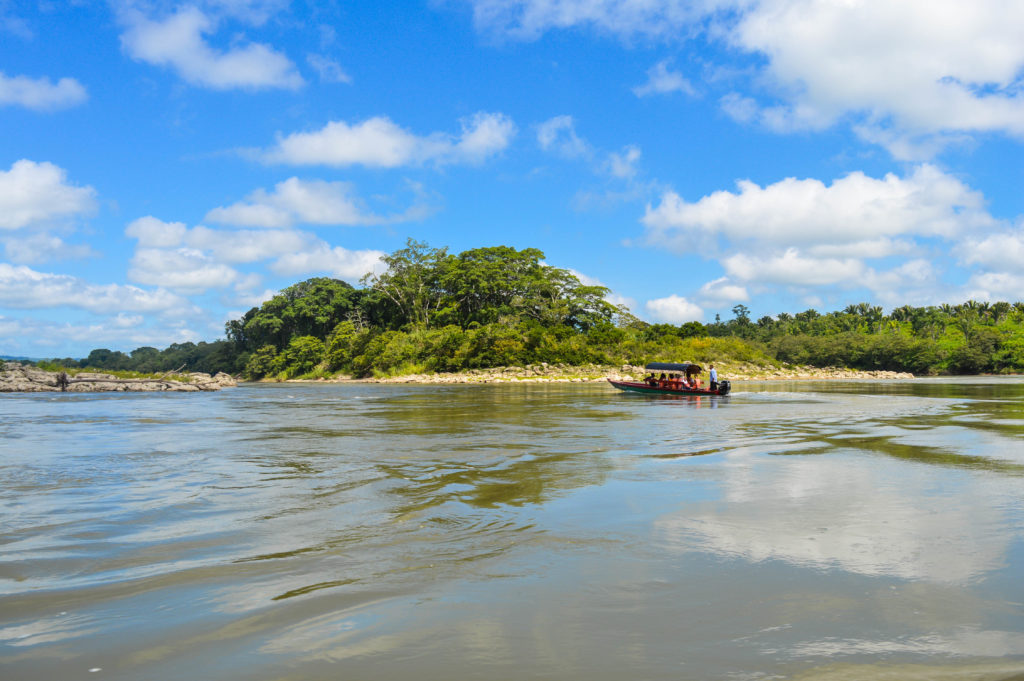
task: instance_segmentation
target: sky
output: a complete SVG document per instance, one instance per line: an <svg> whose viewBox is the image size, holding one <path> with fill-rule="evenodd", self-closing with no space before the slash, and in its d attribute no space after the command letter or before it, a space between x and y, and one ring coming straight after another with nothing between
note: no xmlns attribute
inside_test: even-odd
<svg viewBox="0 0 1024 681"><path fill-rule="evenodd" d="M610 289L610 298L649 323L728 320L742 304L753 318L812 308L824 313L864 301L881 307L1024 299L1024 2L1009 0L370 0L0 0L0 355L79 358L95 348L123 349L222 339L225 324L290 284L315 276L334 276L355 285L410 237L454 252L495 245L541 249L547 262Z"/></svg>

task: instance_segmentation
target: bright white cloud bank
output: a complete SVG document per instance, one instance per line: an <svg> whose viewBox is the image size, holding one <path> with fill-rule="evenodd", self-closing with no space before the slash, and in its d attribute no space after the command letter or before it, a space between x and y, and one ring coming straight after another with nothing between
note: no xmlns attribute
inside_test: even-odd
<svg viewBox="0 0 1024 681"><path fill-rule="evenodd" d="M60 307L78 308L99 314L113 314L121 312L134 312L151 313L191 307L184 299L161 288L151 292L134 286L90 284L73 276L40 272L24 266L14 266L0 262L0 305L12 308L29 309Z"/></svg>
<svg viewBox="0 0 1024 681"><path fill-rule="evenodd" d="M192 294L233 286L243 294L259 285L260 278L243 275L234 265L267 261L269 270L278 275L299 276L326 274L353 282L381 266L380 259L384 252L376 250L351 250L329 244L310 233L288 229L216 230L201 225L191 228L179 222L164 222L150 215L131 222L125 229L125 234L139 241L128 275L132 281L145 284L158 284L183 293Z"/></svg>
<svg viewBox="0 0 1024 681"><path fill-rule="evenodd" d="M654 321L675 324L680 324L690 321L697 321L703 318L703 310L697 305L678 295L671 295L664 298L647 301L645 307L648 314Z"/></svg>
<svg viewBox="0 0 1024 681"><path fill-rule="evenodd" d="M1024 251L1019 234L992 232L1006 227L987 212L983 195L932 165L921 165L902 178L893 174L874 179L856 171L827 185L819 180L788 178L764 187L748 181L738 182L736 191L718 191L691 202L668 190L656 206L649 206L643 219L649 243L683 254L698 253L718 259L727 277L706 284L697 298L710 307L746 299L748 286L788 287L797 289L866 288L883 304L913 301L924 303L951 292L939 285L941 274L925 258L936 243L967 261L997 270L1010 268L1014 254ZM992 280L986 288L978 281L978 290L997 290ZM878 260L896 258L883 266Z"/></svg>
<svg viewBox="0 0 1024 681"><path fill-rule="evenodd" d="M317 180L303 180L293 177L277 184L272 192L259 189L250 194L245 201L214 209L207 214L206 219L213 222L235 225L272 228L290 227L298 223L321 225L377 225L403 221L421 215L423 211L415 205L406 215L385 217L371 213L355 194L353 186L345 182L329 182Z"/></svg>
<svg viewBox="0 0 1024 681"><path fill-rule="evenodd" d="M95 209L95 191L90 187L78 187L68 183L66 171L56 165L46 162L39 163L24 159L15 162L8 171L0 170L0 229L12 230L69 218L91 212Z"/></svg>
<svg viewBox="0 0 1024 681"><path fill-rule="evenodd" d="M195 6L185 6L163 20L152 20L137 13L126 14L127 29L121 37L122 45L126 53L134 59L158 66L170 66L184 79L191 84L220 90L238 88L262 89L269 88L297 89L305 83L292 62L284 55L263 44L249 43L223 51L211 47L204 36L216 31L218 22Z"/></svg>
<svg viewBox="0 0 1024 681"><path fill-rule="evenodd" d="M641 36L675 41L704 32L734 48L766 60L757 85L778 99L763 102L731 92L722 102L727 112L742 120L756 121L779 131L822 128L848 117L864 139L882 144L899 158L923 157L935 152L950 134L996 131L1024 138L1024 99L1021 74L1024 67L1024 4L1007 0L929 0L830 2L815 0L732 0L616 2L609 0L471 0L478 29L519 39L533 39L549 30L584 26L628 40ZM686 90L686 82L659 63L636 94Z"/></svg>
<svg viewBox="0 0 1024 681"><path fill-rule="evenodd" d="M0 70L0 106L14 105L40 111L46 111L72 107L82 103L87 99L86 89L74 78L63 77L55 83L44 77L35 79L24 76L9 77Z"/></svg>
<svg viewBox="0 0 1024 681"><path fill-rule="evenodd" d="M846 245L854 250L864 248L865 242L884 245L879 239L906 235L952 237L977 229L990 229L998 223L985 211L983 196L953 177L930 165L922 165L904 179L890 173L879 180L856 171L827 185L818 180L789 178L763 187L749 181L739 181L737 192L719 191L689 203L674 192L665 192L656 208L649 205L643 220L651 240L684 251L692 245L694 239L709 236L723 236L734 242L752 240L778 245Z"/></svg>
<svg viewBox="0 0 1024 681"><path fill-rule="evenodd" d="M386 117L376 117L351 125L343 121L332 121L318 131L295 133L279 138L276 146L259 155L267 162L300 165L324 165L340 167L355 165L388 168L429 163L479 163L504 150L516 133L516 126L510 118L502 114L481 112L460 121L462 130L458 137L439 132L421 137L399 126Z"/></svg>

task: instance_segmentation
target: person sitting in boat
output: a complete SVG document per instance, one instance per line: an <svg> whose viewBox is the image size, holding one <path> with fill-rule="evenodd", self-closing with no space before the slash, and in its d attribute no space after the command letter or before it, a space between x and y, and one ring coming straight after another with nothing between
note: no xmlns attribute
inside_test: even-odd
<svg viewBox="0 0 1024 681"><path fill-rule="evenodd" d="M657 385L657 380L654 373L652 372L644 378L644 383L645 383L653 387Z"/></svg>

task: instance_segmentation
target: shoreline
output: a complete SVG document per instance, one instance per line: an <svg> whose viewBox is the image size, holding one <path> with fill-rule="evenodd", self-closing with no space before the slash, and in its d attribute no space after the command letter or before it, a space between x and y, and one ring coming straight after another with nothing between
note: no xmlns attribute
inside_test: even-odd
<svg viewBox="0 0 1024 681"><path fill-rule="evenodd" d="M262 379L256 382L313 383L383 383L416 384L575 383L599 383L608 380L641 380L647 373L642 366L626 365L607 366L597 365L570 366L562 364L550 365L543 363L521 367L499 367L488 369L476 369L453 373L411 374L395 376L356 378L345 376L310 379ZM878 370L866 371L829 367L796 366L791 368L763 367L746 364L731 365L718 363L720 378L736 382L779 380L907 380L916 378L912 373Z"/></svg>
<svg viewBox="0 0 1024 681"><path fill-rule="evenodd" d="M0 393L19 392L57 392L80 393L113 392L210 392L237 385L236 379L222 372L212 376L206 373L194 372L180 374L170 373L159 378L120 378L111 374L83 371L70 375L63 372L53 372L10 361L0 362Z"/></svg>

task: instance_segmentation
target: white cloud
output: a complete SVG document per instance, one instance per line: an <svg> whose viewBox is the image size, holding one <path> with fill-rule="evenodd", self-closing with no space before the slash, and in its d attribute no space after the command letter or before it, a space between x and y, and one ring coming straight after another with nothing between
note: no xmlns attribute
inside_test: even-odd
<svg viewBox="0 0 1024 681"><path fill-rule="evenodd" d="M789 178L764 187L749 181L739 181L737 192L718 191L690 204L674 192L666 192L656 208L649 206L643 219L651 241L684 250L690 247L692 239L710 235L722 236L734 241L753 240L780 245L799 244L850 245L853 250L861 248L864 242L905 235L952 237L971 230L991 228L998 223L985 211L983 195L931 165L921 165L904 179L889 173L880 180L855 172L826 185L818 180Z"/></svg>
<svg viewBox="0 0 1024 681"><path fill-rule="evenodd" d="M882 258L894 255L906 255L919 251L920 247L905 239L893 239L886 237L874 239L836 244L817 244L806 249L809 256L826 258L835 257L873 258Z"/></svg>
<svg viewBox="0 0 1024 681"><path fill-rule="evenodd" d="M91 324L60 323L34 318L13 318L0 316L0 334L7 352L26 356L81 357L90 349L102 347L127 350L143 346L165 347L172 343L196 342L202 339L201 335L177 322L164 324L152 320L147 324L142 316L136 315L128 316L120 313Z"/></svg>
<svg viewBox="0 0 1024 681"><path fill-rule="evenodd" d="M134 59L155 65L172 67L185 81L195 85L221 90L237 88L259 89L272 88L296 89L305 84L293 63L284 55L263 44L249 43L222 52L210 46L204 36L216 31L218 21L194 6L185 6L161 21L151 20L134 11L124 14L128 27L121 37L122 47Z"/></svg>
<svg viewBox="0 0 1024 681"><path fill-rule="evenodd" d="M780 254L764 256L752 256L741 253L725 258L722 263L728 275L743 281L752 281L801 286L820 286L847 283L859 283L867 269L862 261L856 259L812 258L802 256L796 248L790 248Z"/></svg>
<svg viewBox="0 0 1024 681"><path fill-rule="evenodd" d="M38 111L48 111L72 107L82 103L87 99L86 89L74 78L64 77L54 83L47 77L34 79L26 76L7 76L0 70L0 106L15 105Z"/></svg>
<svg viewBox="0 0 1024 681"><path fill-rule="evenodd" d="M326 273L338 278L356 281L369 272L380 273L386 268L380 259L385 253L374 250L365 250L355 251L323 243L311 250L283 255L270 265L270 269L277 274L284 275L302 276L318 273Z"/></svg>
<svg viewBox="0 0 1024 681"><path fill-rule="evenodd" d="M680 92L695 97L697 93L692 84L680 73L669 69L670 60L666 59L652 66L647 72L648 80L643 85L633 88L634 94L638 97L644 97L654 94L668 94L674 92Z"/></svg>
<svg viewBox="0 0 1024 681"><path fill-rule="evenodd" d="M0 229L17 229L32 225L43 224L90 213L96 208L95 191L92 187L79 187L66 183L66 170L47 162L38 163L25 159L14 162L9 171L0 170Z"/></svg>
<svg viewBox="0 0 1024 681"><path fill-rule="evenodd" d="M307 55L307 63L316 70L319 75L321 81L332 83L344 83L348 84L352 82L351 78L336 61L319 54L311 53Z"/></svg>
<svg viewBox="0 0 1024 681"><path fill-rule="evenodd" d="M690 321L700 321L703 317L703 311L699 306L683 297L674 294L664 298L650 300L645 303L645 308L649 316L656 321L675 324L680 324Z"/></svg>
<svg viewBox="0 0 1024 681"><path fill-rule="evenodd" d="M722 277L706 283L700 288L697 297L705 307L716 308L722 308L735 303L750 300L746 287L731 283L727 277Z"/></svg>
<svg viewBox="0 0 1024 681"><path fill-rule="evenodd" d="M389 168L433 162L438 164L459 163L480 163L504 150L516 133L516 127L511 118L499 113L479 113L460 120L461 133L458 137L438 132L425 136L418 136L399 126L386 117L375 117L351 126L343 121L332 121L318 131L295 133L279 138L275 147L258 154L260 158L268 162L298 165L326 165L340 167L355 165Z"/></svg>
<svg viewBox="0 0 1024 681"><path fill-rule="evenodd" d="M966 239L959 250L960 255L964 261L970 264L978 264L984 267L1024 274L1024 230L1019 230L1012 232L1004 232L991 234L983 238L972 238Z"/></svg>
<svg viewBox="0 0 1024 681"><path fill-rule="evenodd" d="M173 247L180 245L187 231L185 223L176 222L170 223L162 221L152 216L146 216L135 220L128 225L125 230L126 235L135 238L139 241L139 246L152 248Z"/></svg>
<svg viewBox="0 0 1024 681"><path fill-rule="evenodd" d="M568 115L559 115L551 118L537 126L537 138L540 148L545 151L551 151L568 158L584 157L590 155L591 151L590 146L576 134L573 117Z"/></svg>
<svg viewBox="0 0 1024 681"><path fill-rule="evenodd" d="M0 262L0 305L11 308L28 309L63 307L77 308L100 314L111 314L119 312L138 312L143 313L162 312L190 307L184 299L161 288L149 291L137 287L112 284L104 285L91 284L73 276L40 272L24 266L14 266Z"/></svg>
<svg viewBox="0 0 1024 681"><path fill-rule="evenodd" d="M994 0L965 3L957 0L918 0L895 3L879 0L825 3L812 0L761 0L742 12L729 37L733 45L768 57L767 71L788 101L785 107L795 119L829 124L847 113L861 114L869 126L893 127L912 134L951 131L1002 131L1024 137L1024 100L1020 93L1020 75L1024 62L1024 43L1019 39L1024 26L1024 4Z"/></svg>
<svg viewBox="0 0 1024 681"><path fill-rule="evenodd" d="M80 244L69 244L59 237L48 234L35 234L22 238L11 238L4 242L5 254L10 261L20 264L30 264L62 259L78 259L92 256L96 254L88 245Z"/></svg>
<svg viewBox="0 0 1024 681"><path fill-rule="evenodd" d="M260 277L253 273L243 274L230 265L270 261L269 269L277 275L295 276L323 273L354 281L371 271L381 271L384 267L379 258L385 253L375 250L351 250L329 244L311 233L289 229L217 230L200 225L189 229L181 223L167 223L151 216L132 221L125 233L140 240L128 274L130 279L138 283L153 284L190 294L231 286L240 296L232 304L246 304L265 295L250 293L261 285Z"/></svg>
<svg viewBox="0 0 1024 681"><path fill-rule="evenodd" d="M883 145L900 159L925 159L962 133L999 132L1024 138L1024 40L1024 4L1005 0L903 0L865 0L834 2L815 0L630 0L471 0L478 30L520 39L535 39L546 31L585 27L632 42L639 36L674 41L702 35L764 62L752 77L758 90L776 98L764 103L733 92L721 100L724 110L739 121L758 121L773 130L820 129L846 120L863 139ZM672 72L655 67L648 84L638 89L645 93L672 86Z"/></svg>
<svg viewBox="0 0 1024 681"><path fill-rule="evenodd" d="M638 35L653 37L674 37L693 20L700 17L707 8L719 3L713 0L471 0L474 12L474 22L479 30L525 40L535 39L548 30L573 28L581 25L593 28L601 32L628 38Z"/></svg>
<svg viewBox="0 0 1024 681"><path fill-rule="evenodd" d="M217 260L229 263L247 263L261 261L280 256L280 254L312 249L322 242L310 233L291 230L215 230L196 225L185 237L185 243L188 247L209 252Z"/></svg>
<svg viewBox="0 0 1024 681"><path fill-rule="evenodd" d="M139 248L133 256L128 274L130 280L138 283L156 285L187 293L199 293L211 288L220 288L230 285L240 276L234 269L215 260L201 251L189 248L166 249L150 248Z"/></svg>
<svg viewBox="0 0 1024 681"><path fill-rule="evenodd" d="M211 210L205 218L210 221L228 224L271 228L290 227L297 223L324 225L372 225L387 224L422 217L424 210L422 206L414 206L405 214L385 217L373 214L354 193L352 184L344 182L329 182L317 180L303 180L293 177L276 184L273 192L258 189L249 195L245 201Z"/></svg>
<svg viewBox="0 0 1024 681"><path fill-rule="evenodd" d="M642 153L640 149L633 145L628 145L619 153L613 152L609 153L607 163L607 169L610 175L616 178L623 179L631 179L636 176L637 172L636 164L641 157Z"/></svg>
<svg viewBox="0 0 1024 681"><path fill-rule="evenodd" d="M965 294L961 297L965 300L969 299L985 301L1020 301L1024 290L1024 274L1009 272L982 272L973 275L965 288Z"/></svg>

